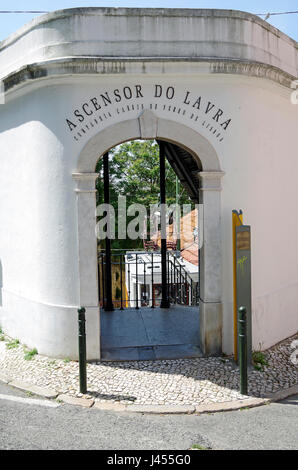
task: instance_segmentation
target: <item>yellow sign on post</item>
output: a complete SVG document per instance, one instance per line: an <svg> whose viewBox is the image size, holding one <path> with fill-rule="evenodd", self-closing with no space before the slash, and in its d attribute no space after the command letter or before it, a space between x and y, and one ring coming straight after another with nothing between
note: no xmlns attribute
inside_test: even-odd
<svg viewBox="0 0 298 470"><path fill-rule="evenodd" d="M237 321L237 285L236 278L237 272L236 249L236 226L243 225L243 214L241 209L239 212L236 210L232 210L232 229L233 251L233 302L234 324L234 358L236 362L238 358L238 347L237 334L238 330Z"/></svg>

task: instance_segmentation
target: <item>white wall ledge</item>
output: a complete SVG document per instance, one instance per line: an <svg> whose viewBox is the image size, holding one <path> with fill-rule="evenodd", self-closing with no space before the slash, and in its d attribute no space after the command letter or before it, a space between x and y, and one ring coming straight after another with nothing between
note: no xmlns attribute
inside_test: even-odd
<svg viewBox="0 0 298 470"><path fill-rule="evenodd" d="M263 28L279 37L281 37L285 40L290 42L297 46L297 42L281 31L262 19L258 16L248 12L238 10L216 9L211 9L155 8L121 8L99 7L84 7L82 8L72 8L59 10L44 14L34 19L14 33L7 38L0 42L0 50L10 45L29 32L33 29L49 23L55 21L68 18L72 16L82 16L124 17L128 16L133 17L154 17L173 18L177 17L181 18L196 17L210 18L214 19L217 18L240 19L258 24Z"/></svg>

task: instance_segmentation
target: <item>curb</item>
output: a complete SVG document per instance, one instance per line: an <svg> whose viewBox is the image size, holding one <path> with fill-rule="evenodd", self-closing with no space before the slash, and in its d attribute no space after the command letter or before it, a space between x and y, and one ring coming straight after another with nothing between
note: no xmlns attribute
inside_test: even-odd
<svg viewBox="0 0 298 470"><path fill-rule="evenodd" d="M54 390L29 384L27 383L16 381L11 381L7 383L12 387L29 392L35 395L41 396L48 399L53 399L57 397L58 393Z"/></svg>
<svg viewBox="0 0 298 470"><path fill-rule="evenodd" d="M125 405L125 411L130 412L148 414L193 414L195 411L195 406L187 405L137 405L131 404L133 405Z"/></svg>
<svg viewBox="0 0 298 470"><path fill-rule="evenodd" d="M281 400L285 399L293 395L294 395L298 394L298 385L293 385L295 386L290 387L287 389L282 389L277 391L277 392L270 394L269 393L266 397L271 401L269 402L277 402Z"/></svg>
<svg viewBox="0 0 298 470"><path fill-rule="evenodd" d="M0 381L6 384L8 384L10 380L5 374L0 373Z"/></svg>
<svg viewBox="0 0 298 470"><path fill-rule="evenodd" d="M270 400L267 398L253 398L249 397L239 400L231 401L227 402L215 403L204 405L200 405L196 407L195 413L197 414L212 413L230 411L234 411L247 408L251 408L256 407L270 403Z"/></svg>
<svg viewBox="0 0 298 470"><path fill-rule="evenodd" d="M12 379L4 374L0 373L0 381L13 387L49 399L53 399L57 398L57 400L67 404L106 411L127 412L147 414L198 414L222 412L239 410L245 408L251 408L260 406L279 401L287 398L298 393L298 384L286 389L282 389L272 394L268 394L262 398L249 397L233 401L194 406L195 405L143 405L131 404L127 405L119 403L99 402L92 398L81 398L59 393L52 389L41 387Z"/></svg>
<svg viewBox="0 0 298 470"><path fill-rule="evenodd" d="M94 403L94 399L92 398L89 399L85 398L75 397L64 394L59 394L57 400L60 401L61 401L67 404L81 406L87 408L91 408Z"/></svg>
<svg viewBox="0 0 298 470"><path fill-rule="evenodd" d="M99 410L120 411L148 414L198 414L211 413L240 410L241 409L252 408L268 404L282 400L292 395L298 394L298 384L287 389L280 390L274 393L266 395L266 397L261 398L249 397L239 400L195 406L187 405L126 405L118 403L104 403L95 401L94 408Z"/></svg>
<svg viewBox="0 0 298 470"><path fill-rule="evenodd" d="M29 384L25 382L14 380L5 375L4 375L0 373L0 381L13 387L26 392L29 392L35 395L43 397L49 399L54 399L58 396L58 392L52 389L41 387L31 384Z"/></svg>

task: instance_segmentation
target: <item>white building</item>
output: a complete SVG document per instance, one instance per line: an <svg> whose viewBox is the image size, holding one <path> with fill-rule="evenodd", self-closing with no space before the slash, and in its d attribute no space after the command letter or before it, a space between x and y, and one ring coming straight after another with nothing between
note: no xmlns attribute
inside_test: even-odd
<svg viewBox="0 0 298 470"><path fill-rule="evenodd" d="M233 292L231 211L242 208L245 222L252 226L252 292L253 346L265 348L295 333L298 325L298 220L296 216L298 195L297 102L298 51L296 42L258 17L245 12L220 10L78 8L50 13L36 19L0 43L0 77L5 87L4 104L0 104L0 211L1 221L0 244L0 323L6 333L47 355L77 358L77 306L87 307L87 339L89 360L100 358L100 311L98 306L97 245L95 234L95 164L103 154L121 142L136 139L158 139L173 143L183 150L197 165L197 190L204 205L204 242L200 257L200 338L203 354L233 351Z"/></svg>
<svg viewBox="0 0 298 470"><path fill-rule="evenodd" d="M125 275L126 293L125 298L128 307L153 306L159 306L161 298L162 283L161 266L161 254L152 252L141 252L133 251L127 253L125 257ZM185 305L195 305L197 301L196 291L199 277L199 271L197 266L185 260L180 254L180 252L173 252L169 251L167 261L167 284L170 297L172 303L179 303Z"/></svg>

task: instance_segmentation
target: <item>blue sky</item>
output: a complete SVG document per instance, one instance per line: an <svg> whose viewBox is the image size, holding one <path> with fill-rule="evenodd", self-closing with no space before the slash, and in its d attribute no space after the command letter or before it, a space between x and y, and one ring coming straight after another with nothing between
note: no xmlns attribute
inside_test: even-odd
<svg viewBox="0 0 298 470"><path fill-rule="evenodd" d="M246 11L253 13L280 12L287 11L298 11L298 0L252 0L248 1L244 0L235 1L231 0L227 1L223 0L219 1L179 0L104 0L99 1L83 0L0 0L0 10L41 10L52 11L66 8L94 6L124 7L163 8L213 8L232 9ZM27 23L33 18L41 15L35 14L0 14L0 40L4 39L23 25ZM270 17L267 21L296 40L298 40L298 14L284 15Z"/></svg>

